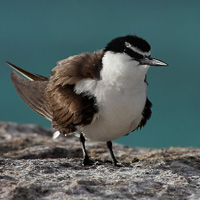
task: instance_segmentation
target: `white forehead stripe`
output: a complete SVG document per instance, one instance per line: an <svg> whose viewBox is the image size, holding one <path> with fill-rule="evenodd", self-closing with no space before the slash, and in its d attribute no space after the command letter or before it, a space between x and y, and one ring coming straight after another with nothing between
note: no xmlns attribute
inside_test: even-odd
<svg viewBox="0 0 200 200"><path fill-rule="evenodd" d="M142 55L145 56L150 56L150 51L148 52L143 52L139 49L131 45L130 43L126 42L125 41L125 46L130 49L137 53Z"/></svg>

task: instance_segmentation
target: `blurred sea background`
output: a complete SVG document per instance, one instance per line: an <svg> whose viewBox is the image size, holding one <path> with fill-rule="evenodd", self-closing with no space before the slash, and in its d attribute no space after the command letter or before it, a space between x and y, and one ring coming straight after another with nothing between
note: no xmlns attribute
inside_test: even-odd
<svg viewBox="0 0 200 200"><path fill-rule="evenodd" d="M153 0L149 1L143 0L138 1L134 0L103 0L99 1L89 0L84 1L78 0L61 0L57 1L51 0L0 0L0 89L1 93L0 100L0 121L10 121L24 123L32 123L40 125L50 128L50 122L45 119L30 109L20 98L17 94L10 80L10 74L11 70L5 63L6 60L29 71L43 75L48 76L52 68L56 66L56 62L69 56L86 52L92 52L104 48L107 43L113 38L130 34L135 34L147 40L151 46L151 56L169 63L169 67L150 67L147 78L149 84L148 95L153 104L152 112L152 116L145 127L141 130L136 131L128 136L118 139L116 142L131 146L135 146L159 148L174 146L181 146L185 147L192 146L200 147L200 86L199 82L200 68L200 1L196 0L191 1L185 0L179 0L175 1L171 0Z"/></svg>

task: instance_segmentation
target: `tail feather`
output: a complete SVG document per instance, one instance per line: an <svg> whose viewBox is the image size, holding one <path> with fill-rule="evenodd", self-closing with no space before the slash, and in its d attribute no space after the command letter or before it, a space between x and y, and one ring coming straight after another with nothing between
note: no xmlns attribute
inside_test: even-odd
<svg viewBox="0 0 200 200"><path fill-rule="evenodd" d="M33 74L28 72L9 63L11 67L19 72L23 75L29 79L26 79L21 76L12 70L11 75L11 79L14 86L16 90L19 95L28 106L29 106L35 111L47 119L51 121L52 121L53 115L48 103L48 102L45 96L45 90L48 83L48 79L49 78L38 75Z"/></svg>

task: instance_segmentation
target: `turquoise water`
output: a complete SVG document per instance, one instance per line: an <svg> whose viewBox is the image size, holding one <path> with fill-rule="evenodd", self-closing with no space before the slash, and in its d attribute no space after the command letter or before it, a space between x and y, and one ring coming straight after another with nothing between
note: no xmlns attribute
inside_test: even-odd
<svg viewBox="0 0 200 200"><path fill-rule="evenodd" d="M45 127L50 127L50 123L34 112L23 103L16 93L10 81L10 75L11 69L6 66L5 61L7 60L30 71L44 75L49 75L51 69L55 66L57 61L72 55L88 51L91 52L104 47L109 41L115 37L130 34L136 34L144 38L150 43L152 48L151 52L153 57L160 59L168 63L169 67L165 68L151 67L148 73L148 80L149 84L148 95L153 104L153 113L151 119L141 131L136 131L127 137L119 138L118 142L132 146L157 147L182 146L195 146L200 147L200 128L199 124L200 100L199 80L200 68L199 56L200 52L200 1L187 1L183 0L175 1L143 1L124 0L98 1L91 0L83 1L74 0L70 1L62 0L58 1L48 0L39 1L11 0L0 0L0 89L1 93L0 104L0 121L15 121L23 123L33 123L41 125Z"/></svg>

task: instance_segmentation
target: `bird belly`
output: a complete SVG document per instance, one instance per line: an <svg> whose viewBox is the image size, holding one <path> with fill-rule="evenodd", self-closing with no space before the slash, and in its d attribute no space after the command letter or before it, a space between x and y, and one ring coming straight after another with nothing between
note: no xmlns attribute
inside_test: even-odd
<svg viewBox="0 0 200 200"><path fill-rule="evenodd" d="M122 136L126 135L132 131L137 128L142 118L142 113L145 105L146 99L146 83L143 82L139 85L131 86L126 88L114 85L108 87L103 84L99 84L95 91L95 94L99 111L94 118L93 123L89 125L84 128L83 132L86 138L97 141L109 141L114 140Z"/></svg>

